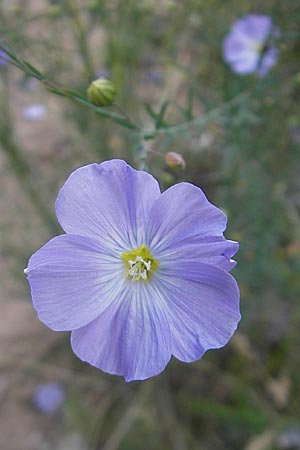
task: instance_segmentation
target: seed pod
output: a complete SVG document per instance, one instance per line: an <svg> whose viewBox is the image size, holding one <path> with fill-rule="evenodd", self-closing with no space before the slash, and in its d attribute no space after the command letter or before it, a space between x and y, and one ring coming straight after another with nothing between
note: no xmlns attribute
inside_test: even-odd
<svg viewBox="0 0 300 450"><path fill-rule="evenodd" d="M102 106L107 106L112 104L115 98L116 94L116 89L113 83L109 80L103 77L99 78L91 83L87 90L87 95L90 102L97 106L104 107Z"/></svg>

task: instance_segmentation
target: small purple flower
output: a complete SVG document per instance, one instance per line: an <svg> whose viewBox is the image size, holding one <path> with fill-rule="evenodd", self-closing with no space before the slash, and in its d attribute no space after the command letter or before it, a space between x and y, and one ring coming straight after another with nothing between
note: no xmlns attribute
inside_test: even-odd
<svg viewBox="0 0 300 450"><path fill-rule="evenodd" d="M53 238L30 258L26 272L30 284L33 304L41 321L56 331L72 330L71 345L79 358L107 372L124 376L126 381L146 379L163 371L172 355L184 362L192 362L202 357L206 350L224 346L233 334L240 318L238 289L235 279L228 273L236 264L231 258L239 248L236 242L226 240L223 235L226 224L226 215L209 202L201 189L189 183L178 183L161 194L157 181L148 173L135 170L121 160L112 160L97 164L86 165L72 173L59 193L56 203L56 215L66 234Z"/></svg>
<svg viewBox="0 0 300 450"><path fill-rule="evenodd" d="M64 392L60 384L52 382L54 383L49 383L40 385L35 388L33 395L33 403L36 408L41 412L47 414L51 414L57 411L60 407L63 402L65 397Z"/></svg>
<svg viewBox="0 0 300 450"><path fill-rule="evenodd" d="M274 47L267 47L267 43L272 34L278 33L278 29L274 30L271 18L265 15L261 15L249 14L234 23L228 35L224 38L223 45L223 55L224 59L231 67L234 72L238 74L247 74L255 72L261 77L265 76L273 65L277 62L278 56L278 49Z"/></svg>
<svg viewBox="0 0 300 450"><path fill-rule="evenodd" d="M8 63L7 58L8 60L8 55L4 50L0 49L0 68L3 67L5 67Z"/></svg>
<svg viewBox="0 0 300 450"><path fill-rule="evenodd" d="M21 112L23 118L29 121L35 121L43 119L46 115L47 114L47 110L45 106L41 104L37 103L36 103L25 106L22 110Z"/></svg>
<svg viewBox="0 0 300 450"><path fill-rule="evenodd" d="M148 70L150 71L146 72L146 79L147 81L160 86L163 80L163 74L161 71L152 69L154 70Z"/></svg>

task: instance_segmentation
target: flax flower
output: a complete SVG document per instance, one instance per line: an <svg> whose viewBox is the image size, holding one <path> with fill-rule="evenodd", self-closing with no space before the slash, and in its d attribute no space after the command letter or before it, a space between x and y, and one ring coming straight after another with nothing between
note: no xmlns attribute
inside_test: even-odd
<svg viewBox="0 0 300 450"><path fill-rule="evenodd" d="M239 247L236 242L226 240L223 235L226 224L226 215L209 202L200 188L188 183L180 183L161 193L157 181L148 173L135 170L121 160L112 160L99 164L92 164L81 168L72 173L59 193L56 203L57 218L66 233L49 241L30 258L26 272L31 288L33 304L41 321L54 330L72 330L71 341L73 351L83 360L107 372L124 376L126 381L146 379L163 371L172 355L185 363L200 359L206 350L224 346L233 334L240 318L239 307L239 292L234 278L228 273L235 263L231 259Z"/></svg>
<svg viewBox="0 0 300 450"><path fill-rule="evenodd" d="M0 68L3 67L7 66L8 62L8 55L4 50L0 49Z"/></svg>
<svg viewBox="0 0 300 450"><path fill-rule="evenodd" d="M55 382L43 384L37 386L34 391L33 396L33 403L36 408L41 412L47 414L51 414L57 411L61 406L65 398L64 390L60 384Z"/></svg>
<svg viewBox="0 0 300 450"><path fill-rule="evenodd" d="M24 107L21 112L23 118L29 121L38 121L42 119L47 115L47 111L46 107L42 104L37 103L33 103Z"/></svg>
<svg viewBox="0 0 300 450"><path fill-rule="evenodd" d="M249 14L236 21L233 25L229 33L225 38L223 42L223 53L224 59L231 67L234 72L238 74L244 74L257 73L258 76L265 76L278 59L278 49L267 44L272 35L278 34L279 30L273 28L271 17L264 15Z"/></svg>

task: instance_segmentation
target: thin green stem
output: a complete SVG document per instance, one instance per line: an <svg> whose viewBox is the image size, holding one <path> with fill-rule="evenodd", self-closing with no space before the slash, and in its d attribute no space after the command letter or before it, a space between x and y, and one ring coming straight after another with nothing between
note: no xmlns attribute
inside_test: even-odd
<svg viewBox="0 0 300 450"><path fill-rule="evenodd" d="M108 109L96 106L89 102L87 98L78 92L57 85L46 79L45 75L44 75L30 63L19 58L13 50L13 49L5 47L0 44L0 49L4 50L9 55L8 62L32 77L35 78L44 84L49 91L56 94L70 99L75 102L83 105L93 110L98 115L104 118L108 118L122 126L132 130L141 132L139 126L127 116L118 114Z"/></svg>
<svg viewBox="0 0 300 450"><path fill-rule="evenodd" d="M246 90L227 102L213 109L204 115L203 116L199 116L189 121L181 123L176 125L172 125L162 128L151 130L145 130L142 137L146 140L150 140L155 138L160 135L166 134L173 135L179 134L187 131L191 128L196 127L203 126L212 120L219 118L222 114L232 107L237 105L249 98L251 94L250 90Z"/></svg>

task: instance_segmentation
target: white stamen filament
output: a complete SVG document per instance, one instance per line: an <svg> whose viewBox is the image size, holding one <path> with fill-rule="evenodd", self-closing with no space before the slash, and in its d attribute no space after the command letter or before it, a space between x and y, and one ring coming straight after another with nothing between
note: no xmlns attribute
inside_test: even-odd
<svg viewBox="0 0 300 450"><path fill-rule="evenodd" d="M128 261L130 268L127 275L131 276L133 281L137 281L141 278L145 280L146 280L148 275L147 272L150 271L151 267L151 261L145 261L141 256L137 256L134 261L130 260Z"/></svg>

